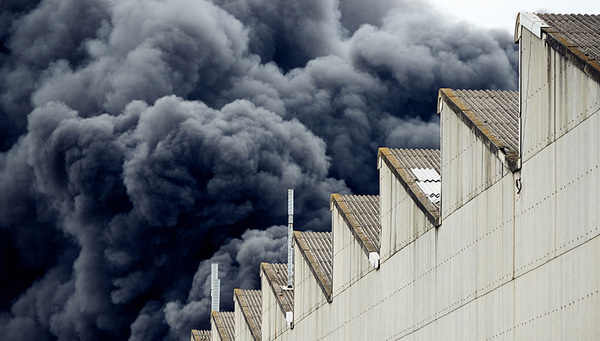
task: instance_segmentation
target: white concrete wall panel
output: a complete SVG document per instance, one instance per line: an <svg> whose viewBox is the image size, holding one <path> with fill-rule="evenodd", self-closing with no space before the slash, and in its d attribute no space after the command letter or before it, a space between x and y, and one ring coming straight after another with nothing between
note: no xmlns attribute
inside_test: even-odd
<svg viewBox="0 0 600 341"><path fill-rule="evenodd" d="M475 257L476 267L476 286L477 296L483 295L505 283L513 279L513 267L514 209L513 205L514 197L514 180L511 173L473 200L472 205L474 212L472 212L476 228L476 238L474 242L476 253Z"/></svg>
<svg viewBox="0 0 600 341"><path fill-rule="evenodd" d="M479 297L473 303L476 307L477 340L486 340L503 341L514 340L513 324L515 320L515 302L514 285L509 282Z"/></svg>
<svg viewBox="0 0 600 341"><path fill-rule="evenodd" d="M556 77L554 90L556 101L554 106L556 121L556 138L560 137L600 110L600 85L583 72L578 68L566 60L556 52L552 50L552 72Z"/></svg>
<svg viewBox="0 0 600 341"><path fill-rule="evenodd" d="M446 314L475 298L476 290L476 249L475 245L477 229L473 219L475 215L473 201L445 219L438 230L437 257L436 309L438 316Z"/></svg>
<svg viewBox="0 0 600 341"><path fill-rule="evenodd" d="M407 198L402 198L401 194L397 193L395 186L397 181L387 165L379 159L379 177L380 199L381 232L380 245L380 257L382 262L395 252L396 238L397 229L393 228L396 211L391 209L403 200L407 200Z"/></svg>
<svg viewBox="0 0 600 341"><path fill-rule="evenodd" d="M523 30L520 44L521 52L521 67L520 86L521 108L521 139L522 161L526 161L554 140L554 114L552 109L554 105L553 75L548 64L550 59L551 49L541 40L527 30Z"/></svg>
<svg viewBox="0 0 600 341"><path fill-rule="evenodd" d="M311 270L307 261L302 255L297 244L294 247L294 320L294 324L299 322L318 309L322 305L327 304L327 300L312 271Z"/></svg>
<svg viewBox="0 0 600 341"><path fill-rule="evenodd" d="M346 223L337 207L334 206L332 213L333 258L333 296L349 287L355 282L374 269L369 262L368 257Z"/></svg>
<svg viewBox="0 0 600 341"><path fill-rule="evenodd" d="M435 326L429 327L435 329L435 340L440 340L457 341L461 340L468 341L475 341L477 336L477 311L476 306L473 301L471 304L463 305L455 309L450 313L442 316L437 320L435 322ZM415 333L415 337L414 340L427 340L426 337L428 333Z"/></svg>
<svg viewBox="0 0 600 341"><path fill-rule="evenodd" d="M289 329L283 311L278 303L274 293L269 284L266 275L261 274L262 309L262 323L261 332L263 341L278 340L289 340L291 336L285 332Z"/></svg>
<svg viewBox="0 0 600 341"><path fill-rule="evenodd" d="M501 179L508 171L502 163L467 126L461 120L448 106L444 106L441 115L441 129L442 195L442 220L453 212ZM447 182L442 179L453 179Z"/></svg>
<svg viewBox="0 0 600 341"><path fill-rule="evenodd" d="M598 113L598 87L566 64L527 31L522 32L522 71L527 83L521 83L523 99L529 102L523 108L526 119L523 128L523 166L520 172L510 174L454 113L442 110L442 226L428 229L410 203L414 205L386 165L381 166L382 262L379 270L372 269L366 255L335 207L332 212L333 248L333 301L328 304L307 265L296 253L295 302L296 315L294 329L290 330L271 290L263 277L263 340L600 340L600 220L598 210L600 190L600 117ZM589 99L579 100L568 97L587 93L589 87ZM548 73L548 64L558 69L557 77ZM522 187L518 194L515 185L516 179L521 179ZM557 102L557 112L547 110L553 102ZM558 89L574 83L573 89ZM558 85L556 92L549 88Z"/></svg>
<svg viewBox="0 0 600 341"><path fill-rule="evenodd" d="M575 127L556 141L556 184L555 188L556 204L556 250L558 254L563 253L600 234L599 222L600 171L600 114L594 114L586 120L585 124L581 124Z"/></svg>
<svg viewBox="0 0 600 341"><path fill-rule="evenodd" d="M427 233L410 245L415 249L413 250L407 250L413 252L415 256L413 261L412 272L412 278L414 282L414 289L411 297L412 301L412 312L406 312L413 316L411 329L415 330L419 329L435 320L436 308L436 238L435 228L431 233Z"/></svg>
<svg viewBox="0 0 600 341"><path fill-rule="evenodd" d="M596 340L600 335L600 327L598 323L600 316L600 283L599 279L600 259L600 237L596 237L588 242L516 279L514 283L515 287L515 340L531 339L550 340Z"/></svg>
<svg viewBox="0 0 600 341"><path fill-rule="evenodd" d="M222 341L220 335L212 317L211 315L211 321L210 319L211 325L211 340L216 341Z"/></svg>
<svg viewBox="0 0 600 341"><path fill-rule="evenodd" d="M380 170L380 209L382 229L381 236L381 245L380 256L382 261L388 258L396 252L421 236L427 231L434 227L429 221L423 212L417 205L387 165L383 161Z"/></svg>
<svg viewBox="0 0 600 341"><path fill-rule="evenodd" d="M234 312L235 334L234 332L235 341L254 341L254 338L248 325L246 319L243 314L241 306L239 304L238 300L234 298Z"/></svg>
<svg viewBox="0 0 600 341"><path fill-rule="evenodd" d="M404 245L402 243L408 239L406 235L398 225L396 225L396 221L400 220L398 215L399 213L398 206L403 204L407 201L412 200L401 186L399 182L384 162L380 169L380 209L382 229L381 234L381 245L380 252L382 261L388 258Z"/></svg>
<svg viewBox="0 0 600 341"><path fill-rule="evenodd" d="M555 214L556 210L555 167L555 144L551 144L531 158L524 164L521 173L522 189L515 201L516 220L515 235L515 276L518 276L546 262L555 256Z"/></svg>

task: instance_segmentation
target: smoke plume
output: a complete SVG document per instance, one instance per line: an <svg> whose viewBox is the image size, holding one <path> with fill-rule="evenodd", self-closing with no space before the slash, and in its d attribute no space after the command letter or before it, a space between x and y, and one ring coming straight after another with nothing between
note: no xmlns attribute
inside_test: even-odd
<svg viewBox="0 0 600 341"><path fill-rule="evenodd" d="M326 230L330 229L329 197L331 193L376 194L378 185L375 163L377 147L434 148L439 146L439 122L435 114L436 94L439 87L482 89L516 89L518 56L508 32L490 31L447 21L420 1L290 0L67 0L7 1L0 3L0 276L0 334L4 340L174 340L189 337L191 328L208 328L210 263L219 262L224 309L231 309L233 288L258 288L259 262L282 262L285 258L286 189L295 188L297 230Z"/></svg>

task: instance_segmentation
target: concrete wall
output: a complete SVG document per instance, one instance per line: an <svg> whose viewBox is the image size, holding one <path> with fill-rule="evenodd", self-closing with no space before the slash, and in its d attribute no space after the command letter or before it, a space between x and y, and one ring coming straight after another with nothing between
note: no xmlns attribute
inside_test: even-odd
<svg viewBox="0 0 600 341"><path fill-rule="evenodd" d="M250 328L244 315L241 307L238 300L234 296L234 308L235 330L234 336L236 341L255 341Z"/></svg>
<svg viewBox="0 0 600 341"><path fill-rule="evenodd" d="M222 339L218 331L218 329L215 322L211 312L211 317L210 321L211 325L211 340L214 341L222 341Z"/></svg>
<svg viewBox="0 0 600 341"><path fill-rule="evenodd" d="M382 230L381 233L381 245L380 256L383 261L390 257L399 250L424 234L425 232L434 227L414 201L408 194L400 182L386 163L378 159L380 190L380 209Z"/></svg>
<svg viewBox="0 0 600 341"><path fill-rule="evenodd" d="M598 112L599 86L523 29L521 61L523 110L523 161L521 172L511 173L452 112L442 111L442 225L437 228L426 228L411 206L403 189L385 167L381 167L382 261L378 271L371 267L364 252L335 207L332 212L333 248L333 302L326 303L321 290L296 249L295 308L297 313L292 330L287 327L284 315L265 277L261 274L263 298L262 340L600 340L600 173L600 116ZM523 184L520 190L514 185L518 179ZM575 98L588 94L588 99Z"/></svg>
<svg viewBox="0 0 600 341"><path fill-rule="evenodd" d="M451 109L448 105L444 105L441 111L441 146L442 208L441 216L442 220L450 215L469 201L500 180L504 176L510 172L504 165Z"/></svg>
<svg viewBox="0 0 600 341"><path fill-rule="evenodd" d="M524 28L521 37L521 65L520 88L522 119L521 117L522 162L526 161L542 150L552 142L568 132L600 110L600 85L546 44L544 39L540 39Z"/></svg>
<svg viewBox="0 0 600 341"><path fill-rule="evenodd" d="M311 314L323 305L327 304L327 299L310 268L306 259L302 254L296 243L294 247L294 323L298 323Z"/></svg>
<svg viewBox="0 0 600 341"><path fill-rule="evenodd" d="M373 269L364 250L351 232L351 227L346 224L340 211L333 204L332 213L333 275L333 289L332 291L334 299L336 295L345 290Z"/></svg>
<svg viewBox="0 0 600 341"><path fill-rule="evenodd" d="M261 271L261 281L262 303L262 318L261 337L262 341L279 340L290 340L291 335L285 332L289 330L285 318L285 314L278 303L278 299L272 289L267 279L267 275Z"/></svg>
<svg viewBox="0 0 600 341"><path fill-rule="evenodd" d="M598 167L600 163L599 133L600 129L600 86L582 71L570 63L527 30L523 30L522 76L523 98L539 106L528 104L522 105L523 153L523 167L521 172L523 189L516 199L516 220L518 228L516 232L516 276L522 274L578 246L599 234L598 225L600 171ZM533 63L531 57L544 57L537 63ZM537 87L547 90L537 91L526 90Z"/></svg>

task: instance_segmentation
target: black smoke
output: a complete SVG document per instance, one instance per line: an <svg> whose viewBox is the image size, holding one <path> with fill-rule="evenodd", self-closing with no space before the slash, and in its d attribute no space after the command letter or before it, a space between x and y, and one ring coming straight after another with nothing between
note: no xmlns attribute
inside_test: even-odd
<svg viewBox="0 0 600 341"><path fill-rule="evenodd" d="M439 123L434 111L438 87L516 89L518 58L509 34L448 22L418 1L252 0L67 0L9 1L0 2L0 334L3 340L150 340L187 338L191 328L208 328L209 298L208 275L211 261L220 263L224 308L231 309L232 289L258 287L258 264L285 260L286 191L296 189L296 229L327 230L330 226L328 199L331 192L377 194L376 150L379 146L433 148L439 145Z"/></svg>

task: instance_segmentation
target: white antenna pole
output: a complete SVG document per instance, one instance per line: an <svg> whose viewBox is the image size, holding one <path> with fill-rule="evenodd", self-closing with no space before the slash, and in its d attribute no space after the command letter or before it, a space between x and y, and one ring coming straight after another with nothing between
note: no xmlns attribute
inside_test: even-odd
<svg viewBox="0 0 600 341"><path fill-rule="evenodd" d="M292 246L293 228L294 200L294 189L288 189L288 288L292 288L293 284L293 251Z"/></svg>
<svg viewBox="0 0 600 341"><path fill-rule="evenodd" d="M212 263L211 266L211 301L212 311L219 311L220 295L220 279L218 279L218 263Z"/></svg>

